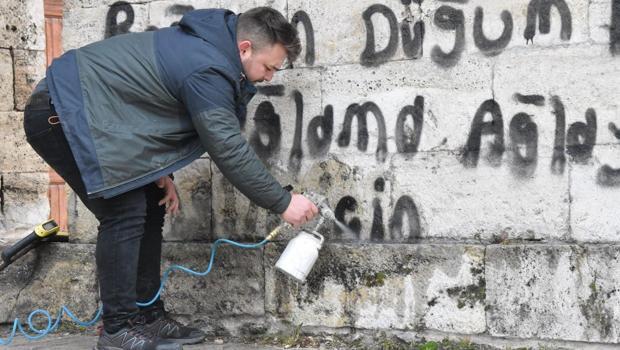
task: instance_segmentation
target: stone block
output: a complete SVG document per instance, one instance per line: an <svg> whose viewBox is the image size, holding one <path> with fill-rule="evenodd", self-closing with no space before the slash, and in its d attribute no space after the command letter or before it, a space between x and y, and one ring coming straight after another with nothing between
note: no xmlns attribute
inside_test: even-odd
<svg viewBox="0 0 620 350"><path fill-rule="evenodd" d="M14 72L13 63L13 59L10 50L6 49L0 49L0 79L5 82L13 82L13 70ZM15 108L14 93L14 86L10 83L0 85L0 111L11 111Z"/></svg>
<svg viewBox="0 0 620 350"><path fill-rule="evenodd" d="M176 271L171 274L164 290L163 297L169 311L173 314L195 325L202 327L210 332L227 328L226 320L234 316L239 317L251 316L256 317L264 315L264 285L263 256L262 249L254 250L237 248L221 244L217 251L211 272L205 277L192 276L183 272ZM197 271L203 272L207 270L212 245L199 243L165 243L163 251L163 257L165 262L162 269L174 264L182 265Z"/></svg>
<svg viewBox="0 0 620 350"><path fill-rule="evenodd" d="M590 2L589 11L590 36L593 41L600 44L610 44L610 28L612 20L612 7L613 1L601 0L594 0Z"/></svg>
<svg viewBox="0 0 620 350"><path fill-rule="evenodd" d="M4 1L0 8L0 23L2 23L2 28L0 28L0 47L5 48L13 47L14 48L32 50L44 50L45 46L44 19L44 15L43 2L36 0L27 0L23 1Z"/></svg>
<svg viewBox="0 0 620 350"><path fill-rule="evenodd" d="M358 245L352 246L329 243L321 250L318 260L304 285L300 285L273 268L283 246L270 245L266 251L266 311L289 322L306 326L347 327L370 329L422 330L429 329L469 334L485 332L485 296L484 251L482 247L463 245Z"/></svg>
<svg viewBox="0 0 620 350"><path fill-rule="evenodd" d="M617 174L620 167L620 145L598 145L594 148L592 160L587 163L572 165L570 173L571 208L570 215L572 234L572 238L581 242L620 242L620 219L617 214L617 199L620 192L620 178Z"/></svg>
<svg viewBox="0 0 620 350"><path fill-rule="evenodd" d="M619 343L620 303L618 274L612 273L620 268L620 248L616 245L579 246L571 245L499 245L487 247L486 255L487 301L487 315L488 331L491 336L564 340L607 343Z"/></svg>
<svg viewBox="0 0 620 350"><path fill-rule="evenodd" d="M277 226L282 223L280 216L258 206L253 203L232 185L213 164L212 168L213 226L212 239L221 238L225 238L243 242L258 242L264 238L267 234Z"/></svg>
<svg viewBox="0 0 620 350"><path fill-rule="evenodd" d="M394 183L391 191L403 195L409 195L417 207L420 218L421 231L424 237L444 237L464 239L484 239L497 240L512 239L541 240L566 239L568 234L569 201L568 192L568 174L554 175L541 165L549 163L551 159L539 158L540 167L523 168L508 161L497 167L482 163L476 167L468 168L461 163L458 154L433 153L416 156L408 166L406 159L396 156L392 159Z"/></svg>
<svg viewBox="0 0 620 350"><path fill-rule="evenodd" d="M27 172L46 171L47 167L43 161L27 142L23 126L23 112L0 112L0 134L3 140L3 147L0 153L0 170L3 172Z"/></svg>
<svg viewBox="0 0 620 350"><path fill-rule="evenodd" d="M90 8L83 8L79 7L71 8L65 7L63 22L63 28L62 43L65 51L83 46L87 44L101 40L113 34L118 34L126 30L130 32L141 32L147 29L148 25L148 4L141 3L137 4L128 3L124 3L117 6L102 6Z"/></svg>
<svg viewBox="0 0 620 350"><path fill-rule="evenodd" d="M6 277L16 279L20 274L24 282L9 314L3 315L2 319L13 319L18 316L24 324L29 313L40 308L48 311L51 315L56 315L63 304L82 321L87 321L93 318L99 306L98 289L95 264L94 246L62 243L45 243L23 258L30 257L23 261L19 261L20 265L7 268L3 273ZM62 319L67 323L69 318L65 315Z"/></svg>
<svg viewBox="0 0 620 350"><path fill-rule="evenodd" d="M36 51L14 50L15 78L15 105L17 110L24 110L25 105L36 85L45 76L46 60L46 56L44 51Z"/></svg>
<svg viewBox="0 0 620 350"><path fill-rule="evenodd" d="M13 242L23 237L32 231L35 225L39 224L47 219L49 215L49 204L47 196L48 183L49 181L47 173L5 173L1 175L2 181L2 186L3 210L0 216L0 238L4 241Z"/></svg>
<svg viewBox="0 0 620 350"><path fill-rule="evenodd" d="M32 251L17 260L0 272L0 323L4 324L13 322L15 317L19 317L22 322L22 324L28 315L15 315L15 309L17 301L21 291L28 285L29 281L33 278L37 255L36 251ZM10 245L1 242L0 247L2 251Z"/></svg>
<svg viewBox="0 0 620 350"><path fill-rule="evenodd" d="M209 159L199 159L188 166L178 171L174 175L174 180L181 203L180 212L177 217L172 217L167 214L164 228L164 239L168 241L185 241L208 240L212 235L211 231L212 191L210 161Z"/></svg>

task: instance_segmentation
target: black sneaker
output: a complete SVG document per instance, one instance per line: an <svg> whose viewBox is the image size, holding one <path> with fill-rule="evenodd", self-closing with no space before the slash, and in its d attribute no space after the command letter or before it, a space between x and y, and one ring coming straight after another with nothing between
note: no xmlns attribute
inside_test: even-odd
<svg viewBox="0 0 620 350"><path fill-rule="evenodd" d="M168 340L180 344L195 344L204 341L206 334L202 331L196 328L186 326L169 317L166 312L159 312L156 319L148 323L144 326L146 330L154 335L166 340Z"/></svg>
<svg viewBox="0 0 620 350"><path fill-rule="evenodd" d="M145 323L135 323L130 321L127 326L115 333L110 334L103 330L94 349L97 350L182 350L182 345L177 343L162 339L146 329Z"/></svg>

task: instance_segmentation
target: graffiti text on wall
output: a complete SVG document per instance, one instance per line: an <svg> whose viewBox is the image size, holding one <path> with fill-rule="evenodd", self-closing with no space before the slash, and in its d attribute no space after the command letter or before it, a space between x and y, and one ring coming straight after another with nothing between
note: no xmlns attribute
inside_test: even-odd
<svg viewBox="0 0 620 350"><path fill-rule="evenodd" d="M612 5L611 19L610 34L610 49L612 54L616 55L620 54L620 0L613 0Z"/></svg>
<svg viewBox="0 0 620 350"><path fill-rule="evenodd" d="M361 15L366 31L366 45L360 56L360 63L365 66L378 66L390 60L396 53L400 39L404 53L407 58L417 59L422 57L426 26L422 19L416 19L411 13L411 1L403 1L407 15L400 22L393 10L386 5L376 4L369 6ZM560 39L564 41L570 40L573 28L571 11L565 0L530 0L527 7L523 37L526 43L533 42L537 33L549 34L552 26L551 14L554 8L559 15ZM434 26L443 32L454 32L454 46L447 52L438 45L434 45L430 54L431 59L440 66L447 68L455 66L460 60L466 44L465 12L457 8L455 4L441 6L434 11L432 18ZM513 14L506 10L501 12L500 17L503 28L501 34L495 39L488 38L484 31L484 9L478 5L474 10L474 17L472 31L474 44L484 55L493 56L500 54L509 44L513 38L514 26ZM105 38L129 32L135 20L135 14L132 5L124 1L119 1L110 6L106 18ZM310 17L305 11L299 10L292 16L291 21L295 26L303 26L304 31L305 55L304 60L307 65L313 65L315 61L315 39L314 28ZM620 0L612 0L610 35L610 51L614 54L620 53ZM388 43L384 48L376 50L376 34L372 18L382 16L387 22L389 29ZM166 8L166 14L179 16L195 8L190 5L175 4ZM150 25L145 30L154 30L158 28ZM469 2L465 0L457 3L465 4Z"/></svg>
<svg viewBox="0 0 620 350"><path fill-rule="evenodd" d="M294 99L296 110L295 128L293 146L289 155L289 172L298 173L304 154L316 159L324 157L329 151L333 141L341 148L353 147L362 152L368 151L369 140L368 117L374 118L377 134L375 156L378 163L386 162L388 146L388 130L393 130L397 153L416 155L418 148L422 135L424 122L425 100L423 96L415 96L413 104L401 108L394 126L389 128L379 105L373 102L352 103L347 107L342 120L339 134L334 132L335 119L332 105L325 106L323 115L314 116L308 125L306 141L307 154L302 146L304 112L302 93L296 90L291 94L278 97ZM539 132L534 116L520 111L509 119L507 136L504 127L504 116L497 101L490 99L482 102L472 119L466 143L461 150L460 161L467 168L477 167L484 150L484 161L495 168L507 161L514 176L528 178L532 176L538 167ZM555 137L552 145L553 153L549 168L553 174L564 174L567 156L573 163L586 163L591 160L597 133L597 115L593 108L587 108L583 121L573 122L566 128L566 115L564 105L559 96L550 96L551 114L555 116ZM264 161L277 156L281 139L280 119L271 100L261 101L255 113L255 127L250 138L252 144ZM514 99L520 103L542 107L547 104L546 98L540 95L527 95L515 94ZM604 170L605 179L598 182L609 186L617 177L613 171ZM357 122L357 144L351 145L354 118ZM616 137L620 138L620 132L613 123L608 127ZM486 147L481 143L483 135L493 139ZM278 91L285 88L278 84Z"/></svg>
<svg viewBox="0 0 620 350"><path fill-rule="evenodd" d="M420 20L415 21L409 8L410 2L403 2L409 15L399 24L394 11L387 6L378 4L371 6L361 14L366 28L367 39L365 48L360 57L361 64L365 66L377 66L386 62L395 55L399 40L399 28L402 38L403 50L407 58L419 58L423 56L422 49L424 42L425 24ZM433 46L431 53L431 59L439 65L447 68L455 66L460 59L465 47L466 41L465 14L463 10L450 5L442 5L434 11L432 18L434 26L440 30L454 32L454 45L447 53L438 45ZM530 0L527 10L526 27L523 34L526 43L533 41L537 31L541 34L550 34L551 22L551 9L555 8L560 16L560 38L564 41L570 40L572 32L572 16L568 6L564 0ZM489 39L485 34L483 29L484 19L484 10L481 6L477 6L474 11L474 18L472 31L475 46L484 54L488 56L494 56L500 54L508 45L513 38L514 24L512 14L506 10L502 11L500 17L503 27L501 34L495 39ZM389 35L388 44L378 52L375 47L375 30L371 17L380 15L389 23ZM463 0L456 3L467 4L468 0Z"/></svg>

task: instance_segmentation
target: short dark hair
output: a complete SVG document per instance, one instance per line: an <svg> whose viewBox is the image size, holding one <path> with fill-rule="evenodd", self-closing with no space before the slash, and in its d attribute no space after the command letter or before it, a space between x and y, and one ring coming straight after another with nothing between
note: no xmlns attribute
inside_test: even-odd
<svg viewBox="0 0 620 350"><path fill-rule="evenodd" d="M237 25L237 41L249 40L257 50L279 43L283 45L286 50L289 63L292 63L299 56L301 49L301 45L296 28L290 23L286 19L281 13L276 10L269 7L257 7L240 14Z"/></svg>

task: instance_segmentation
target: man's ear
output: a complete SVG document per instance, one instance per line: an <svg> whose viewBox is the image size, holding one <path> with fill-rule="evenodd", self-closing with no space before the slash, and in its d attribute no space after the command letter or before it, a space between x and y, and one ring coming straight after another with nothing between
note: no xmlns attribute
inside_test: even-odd
<svg viewBox="0 0 620 350"><path fill-rule="evenodd" d="M238 42L238 48L241 56L248 56L252 54L252 43L248 40L245 40Z"/></svg>

